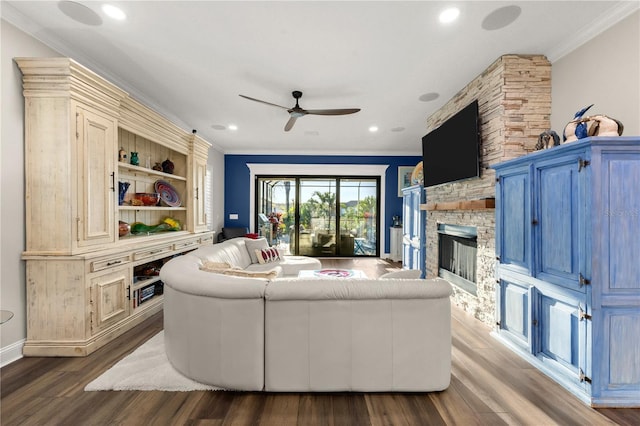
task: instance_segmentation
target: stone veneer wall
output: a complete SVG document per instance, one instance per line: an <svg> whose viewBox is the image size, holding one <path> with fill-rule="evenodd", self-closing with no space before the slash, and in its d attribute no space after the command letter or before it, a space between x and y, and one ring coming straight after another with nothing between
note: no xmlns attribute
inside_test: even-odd
<svg viewBox="0 0 640 426"><path fill-rule="evenodd" d="M431 130L477 98L479 105L481 140L481 178L430 187L427 191L427 203L495 198L495 172L488 167L498 162L517 157L533 151L540 133L550 128L551 100L551 63L542 55L510 55L503 55L458 93L442 108L427 119L427 131ZM427 277L438 276L438 245L437 224L442 223L464 225L477 227L478 258L476 275L477 279L477 297L454 286L453 302L486 324L491 325L495 324L495 210L483 210L451 210L445 211L433 210L427 211L426 236L426 261Z"/></svg>

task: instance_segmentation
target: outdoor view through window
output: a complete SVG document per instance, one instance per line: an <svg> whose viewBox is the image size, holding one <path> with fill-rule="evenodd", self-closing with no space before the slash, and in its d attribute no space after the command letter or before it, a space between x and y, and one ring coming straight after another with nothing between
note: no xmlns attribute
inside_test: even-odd
<svg viewBox="0 0 640 426"><path fill-rule="evenodd" d="M379 177L266 177L262 176L257 178L256 228L259 234L266 237L272 245L285 248L292 254L316 256L379 256L378 238L379 226Z"/></svg>

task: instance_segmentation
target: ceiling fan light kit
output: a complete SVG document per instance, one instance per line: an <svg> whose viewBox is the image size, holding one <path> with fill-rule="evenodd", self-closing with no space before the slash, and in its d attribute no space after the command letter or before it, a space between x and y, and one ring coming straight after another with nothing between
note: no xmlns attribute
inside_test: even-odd
<svg viewBox="0 0 640 426"><path fill-rule="evenodd" d="M306 115L343 115L352 114L360 111L360 108L332 109L326 109L308 110L304 109L299 106L299 100L303 94L301 91L296 90L292 92L292 97L296 100L295 107L289 108L279 105L254 98L240 94L239 96L249 100L284 109L289 113L290 117L284 128L285 131L290 131L297 119Z"/></svg>

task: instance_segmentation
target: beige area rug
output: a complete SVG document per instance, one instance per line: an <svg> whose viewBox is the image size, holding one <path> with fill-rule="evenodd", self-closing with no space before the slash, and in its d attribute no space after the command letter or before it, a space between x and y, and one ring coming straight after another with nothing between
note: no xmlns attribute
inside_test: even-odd
<svg viewBox="0 0 640 426"><path fill-rule="evenodd" d="M184 391L207 390L222 390L222 389L196 382L182 375L172 367L165 353L164 346L164 332L161 331L115 365L85 387L85 391L127 390L150 391Z"/></svg>

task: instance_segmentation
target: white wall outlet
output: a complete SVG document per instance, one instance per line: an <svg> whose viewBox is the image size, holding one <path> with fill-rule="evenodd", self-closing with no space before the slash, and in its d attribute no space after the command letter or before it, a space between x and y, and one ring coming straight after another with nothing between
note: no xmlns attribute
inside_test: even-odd
<svg viewBox="0 0 640 426"><path fill-rule="evenodd" d="M229 214L229 220L237 220L239 219L239 215L237 214Z"/></svg>

